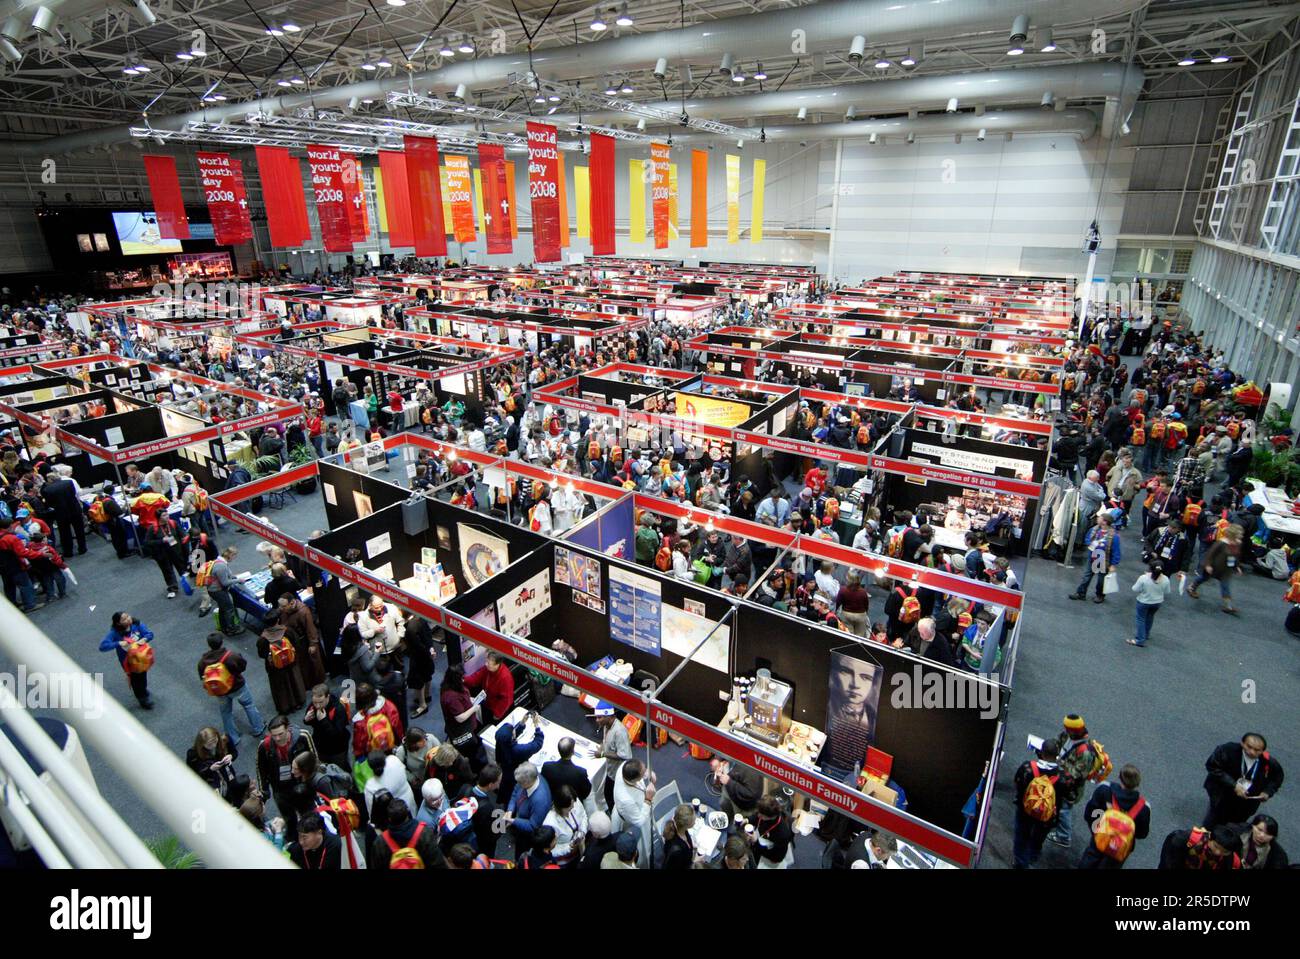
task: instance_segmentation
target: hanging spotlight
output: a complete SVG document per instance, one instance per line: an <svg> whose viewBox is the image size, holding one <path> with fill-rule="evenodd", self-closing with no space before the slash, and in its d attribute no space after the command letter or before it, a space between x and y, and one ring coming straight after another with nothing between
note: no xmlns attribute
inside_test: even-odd
<svg viewBox="0 0 1300 959"><path fill-rule="evenodd" d="M856 108L851 104L847 109L844 117L845 121L853 121L856 117Z"/></svg>
<svg viewBox="0 0 1300 959"><path fill-rule="evenodd" d="M590 24L590 30L598 32L603 32L609 28L598 12L593 17L593 19Z"/></svg>
<svg viewBox="0 0 1300 959"><path fill-rule="evenodd" d="M301 28L297 24L290 22L282 24L281 29L286 33L295 33L299 32Z"/></svg>
<svg viewBox="0 0 1300 959"><path fill-rule="evenodd" d="M907 53L901 58L900 63L903 67L913 67L919 62L920 58L919 52L916 47L909 47Z"/></svg>
<svg viewBox="0 0 1300 959"><path fill-rule="evenodd" d="M1047 27L1038 29L1037 34L1041 53L1049 53L1056 52L1058 48L1054 41L1053 32L1051 27Z"/></svg>
<svg viewBox="0 0 1300 959"><path fill-rule="evenodd" d="M718 70L721 75L730 76L733 71L733 59L732 54L728 52L723 54Z"/></svg>
<svg viewBox="0 0 1300 959"><path fill-rule="evenodd" d="M743 69L737 69L733 72L732 79L734 83L743 83L746 79L746 75L744 74Z"/></svg>
<svg viewBox="0 0 1300 959"><path fill-rule="evenodd" d="M184 61L190 61L194 59L193 54L188 50L181 50L176 53L176 59Z"/></svg>
<svg viewBox="0 0 1300 959"><path fill-rule="evenodd" d="M444 39L439 50L439 55L446 58L454 57L455 52L450 43L450 42Z"/></svg>
<svg viewBox="0 0 1300 959"><path fill-rule="evenodd" d="M406 0L386 0L387 4L394 7L401 7L406 5Z"/></svg>
<svg viewBox="0 0 1300 959"><path fill-rule="evenodd" d="M533 102L537 104L545 104L547 101L544 95L543 96L539 91L534 98Z"/></svg>
<svg viewBox="0 0 1300 959"><path fill-rule="evenodd" d="M869 143L875 145L878 141L878 135L876 132L872 132L869 137L868 140Z"/></svg>
<svg viewBox="0 0 1300 959"><path fill-rule="evenodd" d="M1040 106L1045 109L1051 109L1054 105L1054 94L1050 91L1045 91L1040 101Z"/></svg>
<svg viewBox="0 0 1300 959"><path fill-rule="evenodd" d="M646 119L643 117L638 119L636 126L638 131L644 131L646 127Z"/></svg>
<svg viewBox="0 0 1300 959"><path fill-rule="evenodd" d="M266 34L273 37L280 37L284 35L284 31L278 27L268 27L264 30Z"/></svg>
<svg viewBox="0 0 1300 959"><path fill-rule="evenodd" d="M607 81L604 93L607 96L615 96L618 92L618 86L612 81Z"/></svg>
<svg viewBox="0 0 1300 959"><path fill-rule="evenodd" d="M276 82L278 86L287 88L292 85L290 81L286 79L283 79Z"/></svg>
<svg viewBox="0 0 1300 959"><path fill-rule="evenodd" d="M130 76L134 76L138 73L137 69L133 66L128 66L123 69L123 74Z"/></svg>
<svg viewBox="0 0 1300 959"><path fill-rule="evenodd" d="M625 78L622 82L620 89L621 94L630 94L634 92L634 89L629 80Z"/></svg>
<svg viewBox="0 0 1300 959"><path fill-rule="evenodd" d="M757 81L765 81L768 77L762 66L761 61L757 65L757 69L753 75L753 79Z"/></svg>
<svg viewBox="0 0 1300 959"><path fill-rule="evenodd" d="M138 73L146 74L151 72L151 68L146 65L142 63L138 63L134 65L134 70Z"/></svg>
<svg viewBox="0 0 1300 959"><path fill-rule="evenodd" d="M559 109L558 106L551 106L547 111L547 115L552 115Z"/></svg>
<svg viewBox="0 0 1300 959"><path fill-rule="evenodd" d="M298 77L293 77L290 81L292 85L296 86L300 86L305 84L305 82L302 78Z"/></svg>
<svg viewBox="0 0 1300 959"><path fill-rule="evenodd" d="M1196 59L1190 56L1186 56L1178 61L1178 66L1188 67L1196 64Z"/></svg>
<svg viewBox="0 0 1300 959"><path fill-rule="evenodd" d="M807 107L802 106L798 109L797 116L797 120L803 121L807 119Z"/></svg>
<svg viewBox="0 0 1300 959"><path fill-rule="evenodd" d="M550 94L547 98L549 102L555 103L559 103L561 101L561 97L556 94Z"/></svg>
<svg viewBox="0 0 1300 959"><path fill-rule="evenodd" d="M888 69L892 64L884 52L882 51L878 57L874 65L876 69L881 70Z"/></svg>
<svg viewBox="0 0 1300 959"><path fill-rule="evenodd" d="M977 140L981 142L985 141L986 135L986 129L981 127L977 134Z"/></svg>
<svg viewBox="0 0 1300 959"><path fill-rule="evenodd" d="M458 84L452 95L452 99L463 102L466 100L468 91L465 84Z"/></svg>
<svg viewBox="0 0 1300 959"><path fill-rule="evenodd" d="M1006 55L1015 56L1023 54L1025 50L1024 46L1027 38L1029 25L1028 15L1020 14L1014 20L1009 39L1009 47Z"/></svg>
<svg viewBox="0 0 1300 959"><path fill-rule="evenodd" d="M663 80L666 76L668 66L668 62L666 58L661 57L657 59L656 64L653 70L653 76L659 80Z"/></svg>
<svg viewBox="0 0 1300 959"><path fill-rule="evenodd" d="M623 27L628 27L633 25L634 21L628 10L628 5L625 1L622 5L619 15L615 21L618 26Z"/></svg>
<svg viewBox="0 0 1300 959"><path fill-rule="evenodd" d="M1230 56L1223 54L1218 54L1210 59L1210 63L1215 64L1220 64L1229 62L1232 58Z"/></svg>
<svg viewBox="0 0 1300 959"><path fill-rule="evenodd" d="M12 41L5 37L0 36L0 54L7 62L16 63L22 61L23 55L13 43Z"/></svg>
<svg viewBox="0 0 1300 959"><path fill-rule="evenodd" d="M948 100L946 107L946 112L951 114L957 112L958 106L958 99L954 97Z"/></svg>
<svg viewBox="0 0 1300 959"><path fill-rule="evenodd" d="M849 54L849 59L856 63L861 61L864 55L866 39L861 35L857 35L852 38Z"/></svg>
<svg viewBox="0 0 1300 959"><path fill-rule="evenodd" d="M392 65L390 61L385 57L381 57L377 62L377 66L380 68L390 68Z"/></svg>
<svg viewBox="0 0 1300 959"><path fill-rule="evenodd" d="M474 51L474 46L472 41L467 35L463 34L458 50L464 54L472 54Z"/></svg>
<svg viewBox="0 0 1300 959"><path fill-rule="evenodd" d="M915 141L915 134L912 132L908 132L906 139L907 144L913 144Z"/></svg>

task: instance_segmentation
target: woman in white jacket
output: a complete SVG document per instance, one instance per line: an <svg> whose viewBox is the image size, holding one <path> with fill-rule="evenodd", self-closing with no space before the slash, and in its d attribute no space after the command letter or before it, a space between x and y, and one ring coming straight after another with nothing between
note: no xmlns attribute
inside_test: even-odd
<svg viewBox="0 0 1300 959"><path fill-rule="evenodd" d="M581 857L588 828L587 814L582 803L577 801L573 788L567 785L562 787L553 795L553 806L545 818L543 825L552 827L556 833L556 844L552 851L555 862L563 867L569 866Z"/></svg>
<svg viewBox="0 0 1300 959"><path fill-rule="evenodd" d="M405 632L405 625L395 607L385 603L379 596L373 596L370 604L357 616L357 625L363 637L381 647L384 653L392 653L398 646Z"/></svg>
<svg viewBox="0 0 1300 959"><path fill-rule="evenodd" d="M673 573L674 577L681 580L693 582L695 578L695 573L692 567L689 552L689 543L683 538L677 542L672 550Z"/></svg>

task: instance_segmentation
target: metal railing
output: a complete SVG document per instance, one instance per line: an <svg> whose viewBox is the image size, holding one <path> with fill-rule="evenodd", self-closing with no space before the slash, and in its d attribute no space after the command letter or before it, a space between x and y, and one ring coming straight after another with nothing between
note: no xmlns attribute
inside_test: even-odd
<svg viewBox="0 0 1300 959"><path fill-rule="evenodd" d="M160 820L161 826L173 833L210 868L288 868L290 861L259 833L11 603L0 598L0 654L13 664L21 664L29 678L40 678L51 699L49 705ZM15 684L0 683L0 721L44 771L40 775L9 738L0 734L0 802L47 868L161 868L155 856L27 710L23 696L14 696Z"/></svg>

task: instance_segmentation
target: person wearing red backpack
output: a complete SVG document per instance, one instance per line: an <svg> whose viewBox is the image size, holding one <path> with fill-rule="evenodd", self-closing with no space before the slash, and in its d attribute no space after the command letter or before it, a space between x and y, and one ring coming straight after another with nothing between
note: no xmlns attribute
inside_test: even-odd
<svg viewBox="0 0 1300 959"><path fill-rule="evenodd" d="M368 755L371 750L378 749L387 753L395 749L405 733L396 705L383 696L369 683L361 683L357 688L356 710L352 718L352 743L354 755L358 760Z"/></svg>
<svg viewBox="0 0 1300 959"><path fill-rule="evenodd" d="M1121 869L1138 841L1144 839L1149 835L1151 813L1149 805L1138 791L1141 780L1140 772L1134 764L1126 764L1120 771L1118 783L1102 783L1094 790L1085 807L1084 818L1094 837L1103 837L1112 831L1111 817L1115 817L1126 828L1131 824L1131 839L1126 843L1121 843L1113 854L1102 851L1095 840L1087 846L1078 864L1078 869ZM1123 823L1126 816L1129 823Z"/></svg>
<svg viewBox="0 0 1300 959"><path fill-rule="evenodd" d="M1045 739L1036 754L1036 758L1022 763L1015 775L1015 821L1013 839L1013 863L1015 869L1027 869L1038 859L1049 831L1055 825L1060 811L1058 803L1047 798L1048 787L1042 784L1043 778L1049 783L1053 797L1061 774L1057 763L1058 749L1055 740ZM1030 801L1026 801L1027 794L1031 794Z"/></svg>
<svg viewBox="0 0 1300 959"><path fill-rule="evenodd" d="M444 869L448 866L439 845L437 830L429 827L413 818L409 807L401 799L393 799L387 809L387 828L377 835L371 846L368 862L369 868L378 870L399 869Z"/></svg>
<svg viewBox="0 0 1300 959"><path fill-rule="evenodd" d="M133 693L142 708L147 710L152 709L154 704L148 689L148 666L144 664L146 660L153 661L151 652L142 657L133 653L133 648L140 644L151 647L154 639L154 634L144 623L135 621L129 612L119 611L112 615L110 628L98 647L101 652L112 650L116 653Z"/></svg>
<svg viewBox="0 0 1300 959"><path fill-rule="evenodd" d="M1241 837L1231 825L1222 824L1210 830L1204 827L1195 827L1189 830L1175 830L1167 835L1163 844L1158 868L1162 870L1194 870L1225 871L1241 869Z"/></svg>
<svg viewBox="0 0 1300 959"><path fill-rule="evenodd" d="M208 650L199 658L197 671L206 691L218 701L223 727L232 743L238 743L240 735L234 720L234 705L237 701L242 708L255 738L261 738L266 732L266 725L254 702L244 675L248 663L239 652L224 648L224 634L214 631L207 636Z"/></svg>
<svg viewBox="0 0 1300 959"><path fill-rule="evenodd" d="M309 730L295 728L286 716L277 714L268 725L268 733L260 741L257 749L255 766L257 786L263 796L273 796L278 810L286 825L286 836L290 839L296 838L298 813L297 780L293 774L293 760L304 752L316 757L316 749Z"/></svg>

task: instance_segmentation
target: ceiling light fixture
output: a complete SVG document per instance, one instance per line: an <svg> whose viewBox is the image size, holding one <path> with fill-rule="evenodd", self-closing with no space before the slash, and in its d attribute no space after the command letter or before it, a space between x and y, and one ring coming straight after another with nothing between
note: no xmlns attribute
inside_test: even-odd
<svg viewBox="0 0 1300 959"><path fill-rule="evenodd" d="M1008 56L1018 56L1025 52L1025 42L1028 36L1029 22L1028 15L1020 14L1014 19L1009 38Z"/></svg>
<svg viewBox="0 0 1300 959"><path fill-rule="evenodd" d="M287 22L282 25L281 29L286 33L295 33L301 30L299 26L292 22Z"/></svg>
<svg viewBox="0 0 1300 959"><path fill-rule="evenodd" d="M606 84L604 92L605 96L614 96L618 93L618 89L616 85L612 80Z"/></svg>
<svg viewBox="0 0 1300 959"><path fill-rule="evenodd" d="M472 54L474 51L474 47L472 42L468 35L463 35L458 50L464 54Z"/></svg>
<svg viewBox="0 0 1300 959"><path fill-rule="evenodd" d="M1185 67L1191 66L1197 63L1196 59L1189 56L1183 58L1178 61L1178 65Z"/></svg>
<svg viewBox="0 0 1300 959"><path fill-rule="evenodd" d="M852 38L849 53L849 59L856 63L861 61L864 56L866 39L861 35L857 35Z"/></svg>
<svg viewBox="0 0 1300 959"><path fill-rule="evenodd" d="M561 101L561 97L556 94L552 94L547 97L549 102L555 103L559 103Z"/></svg>
<svg viewBox="0 0 1300 959"><path fill-rule="evenodd" d="M721 75L730 76L733 70L733 56L729 52L723 54L719 66L718 71Z"/></svg>
<svg viewBox="0 0 1300 959"><path fill-rule="evenodd" d="M1210 58L1210 63L1215 64L1220 64L1229 62L1231 58L1230 56L1224 54L1220 54Z"/></svg>
<svg viewBox="0 0 1300 959"><path fill-rule="evenodd" d="M878 141L878 135L876 132L872 132L869 136L868 141L869 143L875 145Z"/></svg>
<svg viewBox="0 0 1300 959"><path fill-rule="evenodd" d="M757 68L752 78L758 81L765 81L768 77L762 66L761 62L757 63Z"/></svg>
<svg viewBox="0 0 1300 959"><path fill-rule="evenodd" d="M883 51L878 57L874 65L876 69L881 70L888 69L892 64Z"/></svg>
<svg viewBox="0 0 1300 959"><path fill-rule="evenodd" d="M284 31L280 28L276 27L267 27L265 31L267 35L274 37L280 37L284 35Z"/></svg>
<svg viewBox="0 0 1300 959"><path fill-rule="evenodd" d="M615 22L619 27L628 27L633 25L634 21L628 10L628 5L625 1L622 5L619 15Z"/></svg>
<svg viewBox="0 0 1300 959"><path fill-rule="evenodd" d="M377 61L377 66L380 68L389 68L393 65L385 56Z"/></svg>
<svg viewBox="0 0 1300 959"><path fill-rule="evenodd" d="M187 50L182 50L176 53L176 59L184 61L189 61L194 59L194 54Z"/></svg>
<svg viewBox="0 0 1300 959"><path fill-rule="evenodd" d="M630 94L634 92L634 89L628 79L624 79L620 88L620 92L623 94Z"/></svg>
<svg viewBox="0 0 1300 959"><path fill-rule="evenodd" d="M297 86L304 85L305 81L299 77L295 77L290 80L292 85Z"/></svg>
<svg viewBox="0 0 1300 959"><path fill-rule="evenodd" d="M916 47L909 47L906 54L900 60L900 64L904 67L914 67L919 61L920 57Z"/></svg>
<svg viewBox="0 0 1300 959"><path fill-rule="evenodd" d="M387 4L394 7L402 7L406 5L406 0L386 0Z"/></svg>
<svg viewBox="0 0 1300 959"><path fill-rule="evenodd" d="M602 32L608 29L608 26L597 12L593 17L593 19L590 24L590 30L598 32Z"/></svg>
<svg viewBox="0 0 1300 959"><path fill-rule="evenodd" d="M744 74L742 69L734 70L732 77L733 82L738 83L743 83L746 79L746 75Z"/></svg>
<svg viewBox="0 0 1300 959"><path fill-rule="evenodd" d="M283 79L276 82L279 87L289 87L293 84L288 80Z"/></svg>
<svg viewBox="0 0 1300 959"><path fill-rule="evenodd" d="M1056 52L1058 48L1054 41L1053 32L1050 27L1040 28L1037 34L1041 53L1049 53Z"/></svg>
<svg viewBox="0 0 1300 959"><path fill-rule="evenodd" d="M368 71L374 71L377 69L376 65L368 61L361 63L361 69Z"/></svg>
<svg viewBox="0 0 1300 959"><path fill-rule="evenodd" d="M455 53L449 41L444 40L439 50L439 55L446 58L454 57Z"/></svg>

